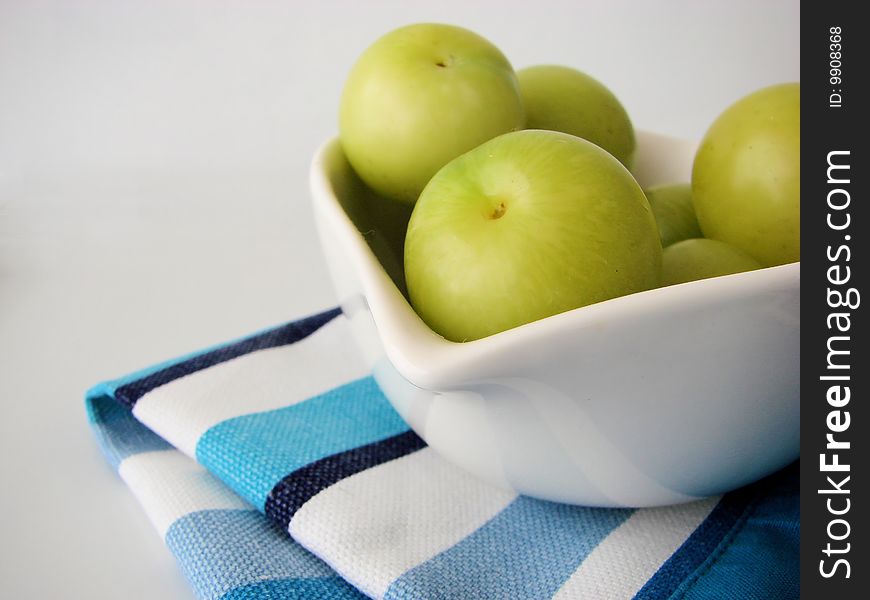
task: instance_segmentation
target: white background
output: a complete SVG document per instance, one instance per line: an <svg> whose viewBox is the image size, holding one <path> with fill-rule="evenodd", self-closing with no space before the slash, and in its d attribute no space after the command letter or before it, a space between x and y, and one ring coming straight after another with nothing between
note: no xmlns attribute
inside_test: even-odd
<svg viewBox="0 0 870 600"><path fill-rule="evenodd" d="M356 56L378 36L402 24L420 21L449 22L467 27L494 41L518 68L538 63L563 63L585 70L608 85L623 102L637 127L698 139L720 111L742 95L768 84L799 79L799 4L797 0L685 1L656 2L539 0L390 2L68 1L0 0L0 485L0 596L31 598L192 598L173 560L111 468L104 463L87 428L81 396L89 385L168 357L321 309L335 302L311 223L307 186L308 161L318 144L336 133L337 103L344 79Z"/></svg>

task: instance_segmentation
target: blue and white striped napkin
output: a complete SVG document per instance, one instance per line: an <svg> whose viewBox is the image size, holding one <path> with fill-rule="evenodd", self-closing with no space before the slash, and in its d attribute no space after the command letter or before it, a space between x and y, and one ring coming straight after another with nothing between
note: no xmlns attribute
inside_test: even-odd
<svg viewBox="0 0 870 600"><path fill-rule="evenodd" d="M584 508L530 499L484 484L437 456L393 411L355 351L346 319L337 308L220 346L201 351L93 387L86 396L88 416L104 452L136 496L201 598L494 598L797 598L799 517L797 464L755 484L724 496L679 506L641 510Z"/></svg>

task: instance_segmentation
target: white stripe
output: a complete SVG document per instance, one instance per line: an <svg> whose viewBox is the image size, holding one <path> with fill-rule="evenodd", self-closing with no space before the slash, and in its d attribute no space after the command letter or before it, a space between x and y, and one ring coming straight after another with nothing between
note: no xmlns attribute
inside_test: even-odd
<svg viewBox="0 0 870 600"><path fill-rule="evenodd" d="M232 492L194 460L173 449L148 452L132 455L122 461L119 467L120 476L128 485L163 539L172 522L190 513L210 509L252 509L252 507Z"/></svg>
<svg viewBox="0 0 870 600"><path fill-rule="evenodd" d="M289 527L290 534L305 547L324 559L346 579L372 597L380 598L396 578L468 536L500 511L517 496L513 493L491 487L448 463L428 447L416 452L359 473L328 488L307 502L295 515Z"/></svg>
<svg viewBox="0 0 870 600"><path fill-rule="evenodd" d="M157 388L145 395L136 403L133 412L139 420L184 453L194 457L198 439L212 426L233 417L289 406L369 374L356 348L349 342L350 334L346 319L338 317L306 338L293 344L254 352L194 373Z"/></svg>
<svg viewBox="0 0 870 600"><path fill-rule="evenodd" d="M667 559L675 552L712 510L718 501L718 497L681 505L639 510L606 537L582 563L554 596L554 600L614 600L633 597Z"/></svg>

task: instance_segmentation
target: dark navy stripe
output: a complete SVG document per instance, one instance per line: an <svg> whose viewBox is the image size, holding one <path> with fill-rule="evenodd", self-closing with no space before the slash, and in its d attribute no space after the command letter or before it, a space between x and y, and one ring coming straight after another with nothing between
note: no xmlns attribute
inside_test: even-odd
<svg viewBox="0 0 870 600"><path fill-rule="evenodd" d="M656 600L670 597L686 579L692 575L717 549L730 533L745 520L748 510L759 493L759 487L763 482L741 488L724 496L710 514L687 539L679 549L663 564L653 576L635 596L634 600Z"/></svg>
<svg viewBox="0 0 870 600"><path fill-rule="evenodd" d="M265 503L265 513L271 519L286 528L297 511L310 499L318 493L345 478L378 465L411 453L426 446L425 442L411 430L373 443L326 457L296 470L285 477L272 489Z"/></svg>
<svg viewBox="0 0 870 600"><path fill-rule="evenodd" d="M675 596L683 600L730 600L734 598L766 600L770 599L787 600L800 598L800 535L799 464L795 463L767 480L769 484L752 504L744 520L699 570L677 590Z"/></svg>
<svg viewBox="0 0 870 600"><path fill-rule="evenodd" d="M154 389L190 374L256 351L291 344L303 339L316 331L342 313L339 307L289 323L197 355L187 360L162 369L142 378L118 387L114 395L118 401L131 408L144 395Z"/></svg>
<svg viewBox="0 0 870 600"><path fill-rule="evenodd" d="M274 410L244 415L225 420L210 428L197 442L196 459L208 470L254 506L263 509L274 486L289 474L325 458L386 439L408 431L408 427L382 393L373 377L367 376L299 402Z"/></svg>

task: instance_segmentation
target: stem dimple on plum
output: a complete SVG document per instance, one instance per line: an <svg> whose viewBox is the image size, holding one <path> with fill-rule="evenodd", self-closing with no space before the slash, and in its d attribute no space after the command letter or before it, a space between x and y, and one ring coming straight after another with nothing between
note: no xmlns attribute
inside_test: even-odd
<svg viewBox="0 0 870 600"><path fill-rule="evenodd" d="M500 218L505 214L506 210L506 206L504 201L502 201L488 214L487 218L491 220L496 220Z"/></svg>
<svg viewBox="0 0 870 600"><path fill-rule="evenodd" d="M454 55L448 55L447 57L439 58L435 60L435 65L440 68L446 68L452 65L454 61Z"/></svg>

